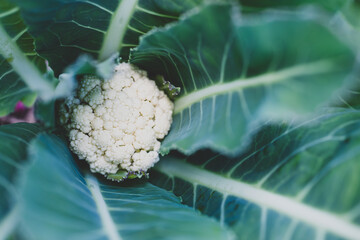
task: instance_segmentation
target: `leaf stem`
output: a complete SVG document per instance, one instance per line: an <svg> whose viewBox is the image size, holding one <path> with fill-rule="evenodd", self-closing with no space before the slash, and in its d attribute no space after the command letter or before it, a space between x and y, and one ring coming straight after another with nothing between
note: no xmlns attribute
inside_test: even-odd
<svg viewBox="0 0 360 240"><path fill-rule="evenodd" d="M0 239L7 239L9 236L13 231L16 226L19 219L19 208L20 207L16 206L11 209L9 214L5 217L3 219L1 223L0 221Z"/></svg>
<svg viewBox="0 0 360 240"><path fill-rule="evenodd" d="M321 74L326 73L332 71L337 71L336 62L334 59L328 59L324 60L302 64L284 69L277 72L272 72L257 76L249 78L240 78L230 82L220 83L192 92L179 98L175 101L175 105L174 114L178 113L185 109L189 107L193 104L209 97L231 92L238 91L242 89L264 85L283 81L291 78L315 74Z"/></svg>
<svg viewBox="0 0 360 240"><path fill-rule="evenodd" d="M124 38L128 25L137 5L138 0L122 0L114 13L112 17L107 31L103 41L101 49L99 55L99 60L101 61L106 59L118 51L122 48L122 42Z"/></svg>
<svg viewBox="0 0 360 240"><path fill-rule="evenodd" d="M46 101L50 100L53 96L54 90L55 88L26 56L12 40L3 27L0 24L0 54L2 54L7 61L14 69L21 78L27 85L31 90L37 92L42 99Z"/></svg>
<svg viewBox="0 0 360 240"><path fill-rule="evenodd" d="M251 202L257 204L262 207L272 209L286 215L305 222L311 225L316 226L320 229L324 229L345 238L354 239L360 236L360 230L359 226L347 221L332 213L321 210L305 204L289 197L285 196L263 189L258 188L252 185L228 178L208 171L181 161L172 159L165 159L156 165L156 170L157 170L165 174L183 179L194 184L201 185L226 195L232 195Z"/></svg>
<svg viewBox="0 0 360 240"><path fill-rule="evenodd" d="M119 234L116 228L116 226L110 214L106 204L100 190L99 184L95 177L89 174L85 176L85 179L87 184L90 190L96 204L103 226L105 232L108 236L110 240L120 240L122 239Z"/></svg>

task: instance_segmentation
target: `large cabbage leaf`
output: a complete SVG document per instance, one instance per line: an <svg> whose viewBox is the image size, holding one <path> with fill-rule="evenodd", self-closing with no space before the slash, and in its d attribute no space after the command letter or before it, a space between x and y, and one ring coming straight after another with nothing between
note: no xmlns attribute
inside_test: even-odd
<svg viewBox="0 0 360 240"><path fill-rule="evenodd" d="M21 18L19 8L13 4L6 0L1 0L0 3L0 86L0 116L3 116L13 111L16 104L20 99L27 103L31 104L34 98L32 92L35 91L46 99L50 98L54 90L53 79L47 78L43 75L46 71L45 60L39 57L34 50L33 39L29 34L26 27Z"/></svg>
<svg viewBox="0 0 360 240"><path fill-rule="evenodd" d="M321 11L268 10L275 6L295 6L314 2L306 0L294 1L288 5L286 1L239 1L243 6L223 4L208 5L193 9L204 1L134 0L65 0L33 1L17 0L29 29L23 27L18 7L0 0L0 37L4 58L1 65L0 92L10 99L12 90L17 97L0 103L7 107L31 92L28 87L12 79L21 79L16 75L6 80L15 69L12 55L7 55L6 47L39 72L45 82L43 61L39 66L28 30L35 38L38 52L47 59L58 75L62 72L59 88L70 93L71 85L77 74L95 73L105 77L115 60L112 54L119 51L126 60L130 48L138 45L138 37L148 32L131 56L131 62L149 71L152 76L160 74L173 84L182 88L181 96L176 99L174 121L170 134L163 142L162 153L177 149L187 155L175 151L162 159L151 174L151 183L137 182L133 185L115 184L97 179L94 175L81 173L65 143L54 135L42 134L36 137L42 130L37 124L18 124L0 127L0 239L79 239L344 239L356 239L360 234L360 181L358 173L360 169L360 113L354 109L358 107L359 84L352 81L358 66L355 51L342 34L352 35L347 26L339 33L333 24L338 17L356 18L356 14L330 16ZM330 110L307 121L299 117L310 113L329 101L341 102L349 110ZM54 126L54 103L38 108L41 119L48 126ZM346 4L338 0L324 1L316 1L330 11ZM179 14L193 8L177 22L160 29L150 29L178 19ZM49 95L54 95L52 82ZM252 13L244 14L244 6ZM83 52L92 55L79 57ZM349 21L356 29L356 21Z"/></svg>
<svg viewBox="0 0 360 240"><path fill-rule="evenodd" d="M155 239L228 239L232 237L231 233L215 221L184 205L173 194L148 183L128 187L117 184L101 183L91 174L82 175L75 164L68 148L60 139L52 135L41 134L29 145L29 163L18 172L17 181L3 186L19 197L16 203L16 214L1 220L0 226L13 226L7 227L7 231L0 231L2 240L15 227L17 236L38 240L51 238L52 239ZM1 158L0 165L16 164L16 157L9 156L8 158ZM4 183L9 182L7 169L0 175ZM28 139L23 139L19 136L8 136L26 144ZM13 125L8 127L14 132ZM16 182L20 187L15 189Z"/></svg>
<svg viewBox="0 0 360 240"><path fill-rule="evenodd" d="M42 130L38 125L22 123L18 123L16 124L0 126L0 201L0 239L5 239L14 229L17 223L19 210L18 205L19 196L17 187L16 185L18 181L18 172L23 170L25 161L27 157L27 148L31 140Z"/></svg>
<svg viewBox="0 0 360 240"><path fill-rule="evenodd" d="M360 235L360 127L360 112L355 110L331 110L300 125L287 124L266 126L254 137L250 147L235 157L229 157L207 150L200 151L193 155L188 157L172 154L164 158L156 167L156 172L152 173L151 181L157 185L172 191L183 199L186 204L210 216L217 218L221 224L231 227L236 234L238 239L357 239Z"/></svg>
<svg viewBox="0 0 360 240"><path fill-rule="evenodd" d="M23 101L26 105L32 105L36 98L36 92L42 101L48 104L51 100L68 95L76 85L76 76L79 74L97 74L102 77L106 77L113 73L113 68L115 55L113 55L103 61L97 61L88 56L82 56L75 61L72 65L68 63L64 71L65 73L60 77L60 81L54 77L52 70L47 67L44 59L39 56L35 51L34 40L30 35L27 27L22 20L19 7L6 0L0 0L0 75L0 116L4 116L13 111L16 104L19 100Z"/></svg>
<svg viewBox="0 0 360 240"><path fill-rule="evenodd" d="M318 1L310 0L294 0L290 1L286 0L279 0L275 1L271 0L263 0L259 1L247 0L238 0L238 1L245 9L254 10L261 10L269 8L277 8L281 7L286 8L291 8L306 5L315 5L320 6L329 11L336 12L340 10L346 5L353 0L316 0Z"/></svg>
<svg viewBox="0 0 360 240"><path fill-rule="evenodd" d="M224 5L211 5L182 18L177 24L153 31L142 38L140 44L132 53L130 61L154 74L161 74L175 86L180 86L182 90L180 97L175 100L175 105L172 129L162 144L162 152L165 153L174 148L189 155L199 148L206 147L228 153L234 153L249 144L249 135L265 122L303 115L315 110L320 105L332 98L336 99L339 93L335 92L353 78L353 72L357 65L354 51L329 28L325 17L318 12L315 16L307 12L270 12L241 16L238 6Z"/></svg>
<svg viewBox="0 0 360 240"><path fill-rule="evenodd" d="M42 56L48 60L50 65L58 76L70 64L75 61L78 56L85 53L90 54L101 61L106 59L115 53L121 50L123 59L128 57L129 48L134 47L138 44L139 37L153 28L167 23L176 20L180 14L200 4L203 0L192 0L188 1L176 0L93 0L83 1L85 0L34 0L30 1L26 0L13 0L20 6L26 23L29 27L29 32L34 36L36 43L36 51Z"/></svg>

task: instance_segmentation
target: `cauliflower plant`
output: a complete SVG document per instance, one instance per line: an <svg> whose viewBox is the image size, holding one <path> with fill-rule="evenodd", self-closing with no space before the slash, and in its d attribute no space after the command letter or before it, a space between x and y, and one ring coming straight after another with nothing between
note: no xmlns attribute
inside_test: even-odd
<svg viewBox="0 0 360 240"><path fill-rule="evenodd" d="M90 165L91 171L100 173L106 176L125 171L142 175L159 160L160 140L166 136L170 128L172 121L173 104L163 91L159 90L154 81L148 79L146 72L141 70L127 63L121 63L115 67L115 73L111 79L102 80L95 76L85 76L80 83L76 93L72 96L67 98L60 108L61 122L68 132L71 150L81 159L85 159Z"/></svg>

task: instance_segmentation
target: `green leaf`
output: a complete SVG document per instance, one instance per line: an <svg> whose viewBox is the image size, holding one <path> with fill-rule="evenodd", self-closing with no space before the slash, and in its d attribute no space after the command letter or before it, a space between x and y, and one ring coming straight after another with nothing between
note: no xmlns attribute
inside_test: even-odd
<svg viewBox="0 0 360 240"><path fill-rule="evenodd" d="M115 54L102 62L98 61L94 59L88 55L81 55L73 64L69 65L59 77L59 83L56 88L56 95L61 96L68 96L76 88L77 84L77 80L79 76L88 74L97 75L104 79L111 77L113 75L115 66L118 61L118 56L119 55Z"/></svg>
<svg viewBox="0 0 360 240"><path fill-rule="evenodd" d="M54 79L43 75L46 71L45 61L37 55L34 51L33 39L29 34L26 27L21 18L19 8L13 4L6 0L0 0L0 76L0 107L1 109L0 116L5 115L13 110L18 101L33 94L32 91L39 93L40 96L46 100L50 99L54 91Z"/></svg>
<svg viewBox="0 0 360 240"><path fill-rule="evenodd" d="M331 111L299 125L269 125L260 131L253 139L252 143L248 149L237 156L229 158L223 155L206 150L200 151L193 155L188 157L172 155L162 159L156 167L156 172L150 173L152 183L172 191L183 199L184 203L200 210L205 214L217 218L221 223L230 227L237 235L237 239L357 239L360 235L359 203L360 199L360 112L352 110L344 111Z"/></svg>
<svg viewBox="0 0 360 240"><path fill-rule="evenodd" d="M169 99L173 100L178 96L181 91L180 87L177 87L173 85L168 81L165 80L163 76L159 75L158 74L155 78L156 85L157 85L160 90L164 91L164 92L169 98Z"/></svg>
<svg viewBox="0 0 360 240"><path fill-rule="evenodd" d="M240 4L247 9L254 11L252 10L261 10L269 8L277 8L282 7L289 8L296 7L304 5L315 5L320 6L326 9L326 10L335 11L333 12L339 11L344 5L353 0L316 0L318 1L310 0L294 0L290 1L286 0L275 0L277 1L269 0L254 1L252 0L239 0Z"/></svg>
<svg viewBox="0 0 360 240"><path fill-rule="evenodd" d="M0 201L0 239L5 239L12 232L16 225L19 211L17 205L18 197L18 193L16 188L16 184L18 180L18 174L23 171L25 160L27 157L27 147L29 143L41 130L39 126L34 124L20 123L7 125L0 126Z"/></svg>
<svg viewBox="0 0 360 240"><path fill-rule="evenodd" d="M5 116L10 113L13 112L18 101L30 94L31 91L25 85L11 67L5 59L0 55L0 75L1 73L0 82L0 117Z"/></svg>
<svg viewBox="0 0 360 240"><path fill-rule="evenodd" d="M347 39L355 48L359 49L360 33L360 0L316 0L318 1L310 0L294 0L290 1L284 0L263 0L259 1L247 0L239 0L241 7L242 13L252 13L266 10L267 11L276 9L291 10L298 8L303 8L307 11L312 11L315 9L327 14L332 17L331 24L336 31L342 31L341 36L343 40Z"/></svg>
<svg viewBox="0 0 360 240"><path fill-rule="evenodd" d="M39 54L48 60L50 65L58 75L81 54L87 53L100 60L106 59L115 53L121 50L123 59L127 59L129 48L137 46L139 37L153 28L167 23L176 20L179 15L189 9L201 3L204 0L192 0L188 1L176 0L119 0L115 1L101 0L89 1L67 0L49 0L45 1L39 0L14 0L21 8L25 21L29 27L29 31L34 37L36 41L36 49Z"/></svg>
<svg viewBox="0 0 360 240"><path fill-rule="evenodd" d="M34 108L34 112L36 120L47 128L54 128L56 125L56 120L58 116L55 105L56 101L55 100L49 101L51 102L46 102L39 100L35 104Z"/></svg>
<svg viewBox="0 0 360 240"><path fill-rule="evenodd" d="M33 93L30 94L21 99L21 101L25 106L29 108L33 106L36 101L37 97L37 94L33 92Z"/></svg>
<svg viewBox="0 0 360 240"><path fill-rule="evenodd" d="M358 44L360 37L359 38L360 32L360 17L359 19L360 11L360 1L358 0L348 0L344 6L341 10L341 12L343 16L349 23L353 28L352 31L353 29L352 35L358 34L357 35L357 39L358 48L360 48L359 44Z"/></svg>
<svg viewBox="0 0 360 240"><path fill-rule="evenodd" d="M248 145L248 137L251 132L258 128L266 121L275 121L308 114L327 101L353 75L355 60L353 51L320 20L324 17L320 12L315 16L307 12L267 12L255 15L240 16L238 6L220 5L211 5L181 19L178 23L152 32L143 37L140 44L132 53L131 62L152 73L162 75L175 86L181 87L182 91L181 96L175 100L175 105L172 129L162 144L162 152L166 153L173 148L189 154L203 147L208 147L225 153L233 153Z"/></svg>
<svg viewBox="0 0 360 240"><path fill-rule="evenodd" d="M96 61L90 56L86 55L82 55L77 59L75 63L71 65L66 68L64 73L59 76L59 81L55 91L55 96L53 100L49 101L44 101L39 99L35 107L35 113L36 119L42 123L47 127L54 128L57 123L57 119L59 118L56 106L57 101L56 98L60 96L67 96L71 94L74 90L78 84L79 76L89 74L97 75L104 79L108 78L112 76L114 72L114 68L116 64L119 61L117 53L109 58L102 62Z"/></svg>
<svg viewBox="0 0 360 240"><path fill-rule="evenodd" d="M359 28L360 28L360 21L359 17L360 9L360 1L358 0L349 0L345 6L342 10L345 15L350 22L355 26Z"/></svg>
<svg viewBox="0 0 360 240"><path fill-rule="evenodd" d="M31 144L30 151L32 163L22 176L21 199L21 228L26 239L48 239L49 235L53 239L227 239L231 237L230 232L221 227L217 222L201 215L190 208L181 204L178 198L164 190L147 183L131 187L101 183L93 176L87 173L84 178L79 172L66 145L58 138L52 135L41 134Z"/></svg>
<svg viewBox="0 0 360 240"><path fill-rule="evenodd" d="M360 75L359 75L353 85L346 89L345 88L343 94L339 96L337 101L335 101L333 105L337 107L347 108L354 109L360 109Z"/></svg>

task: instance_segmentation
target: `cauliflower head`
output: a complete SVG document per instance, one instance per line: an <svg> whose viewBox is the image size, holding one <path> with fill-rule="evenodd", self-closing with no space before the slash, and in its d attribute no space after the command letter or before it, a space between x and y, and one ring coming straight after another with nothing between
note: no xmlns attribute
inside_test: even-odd
<svg viewBox="0 0 360 240"><path fill-rule="evenodd" d="M67 129L71 149L80 159L84 159L89 163L91 171L100 173L106 176L123 171L137 174L144 173L156 163L159 159L160 140L166 136L170 128L172 121L173 104L164 92L158 89L154 81L150 80L145 72L128 63L121 63L115 67L113 78L104 80L92 75L86 76L82 79L76 92L65 100L60 109L60 123Z"/></svg>

